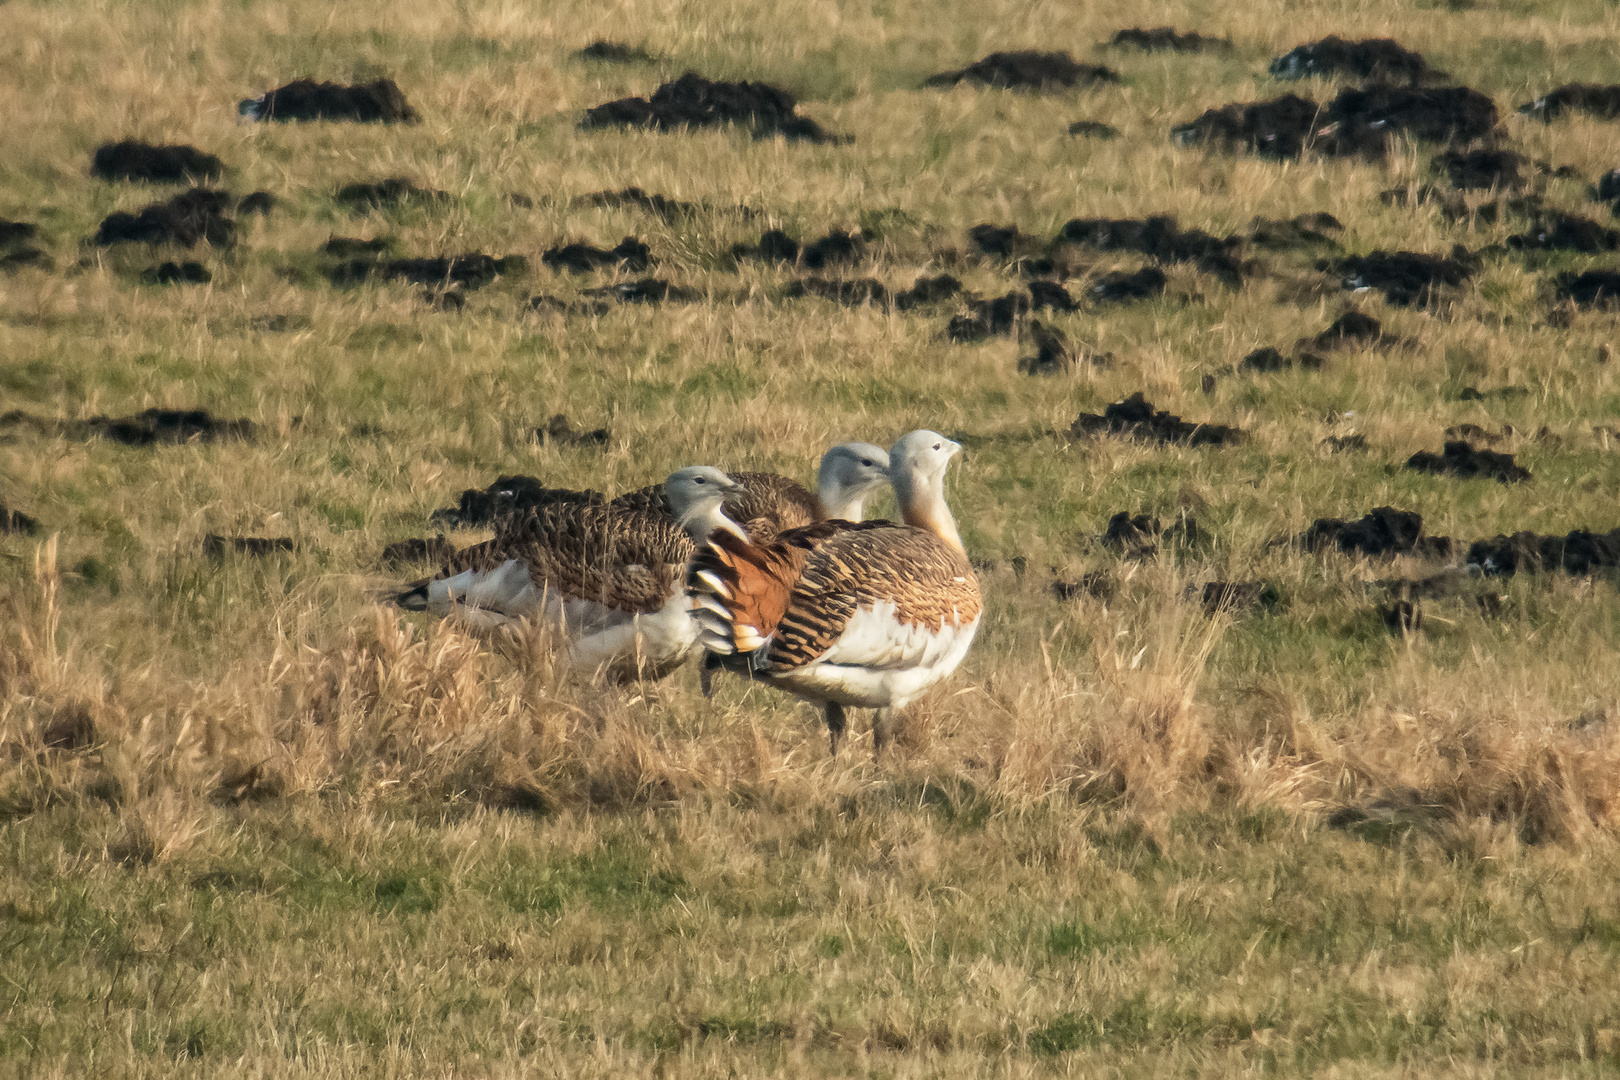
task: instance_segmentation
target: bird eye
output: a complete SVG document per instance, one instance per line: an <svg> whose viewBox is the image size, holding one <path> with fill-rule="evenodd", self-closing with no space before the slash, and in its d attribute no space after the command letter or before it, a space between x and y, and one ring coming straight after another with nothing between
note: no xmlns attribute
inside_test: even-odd
<svg viewBox="0 0 1620 1080"><path fill-rule="evenodd" d="M937 443L933 445L933 449L937 451L941 449L941 444Z"/></svg>
<svg viewBox="0 0 1620 1080"><path fill-rule="evenodd" d="M700 484L706 484L706 478L700 477L695 478L695 483Z"/></svg>
<svg viewBox="0 0 1620 1080"><path fill-rule="evenodd" d="M861 464L865 467L872 467L875 463L869 459L862 459Z"/></svg>

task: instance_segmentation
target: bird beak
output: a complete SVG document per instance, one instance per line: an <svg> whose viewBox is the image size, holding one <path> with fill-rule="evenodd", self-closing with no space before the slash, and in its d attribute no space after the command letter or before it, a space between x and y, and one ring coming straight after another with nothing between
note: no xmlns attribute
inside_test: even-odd
<svg viewBox="0 0 1620 1080"><path fill-rule="evenodd" d="M734 480L730 480L728 486L722 489L725 495L729 496L746 494L748 489L745 485Z"/></svg>

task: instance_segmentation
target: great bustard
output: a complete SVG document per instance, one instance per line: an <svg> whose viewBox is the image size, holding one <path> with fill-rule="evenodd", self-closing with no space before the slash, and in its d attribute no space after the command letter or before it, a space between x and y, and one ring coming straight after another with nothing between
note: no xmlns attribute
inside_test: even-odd
<svg viewBox="0 0 1620 1080"><path fill-rule="evenodd" d="M724 664L823 707L835 755L845 732L847 707L874 708L874 751L881 751L892 735L894 712L952 673L965 657L978 627L982 608L979 588L943 493L947 463L962 447L933 431L915 431L900 439L891 451L890 474L904 523L820 523L783 533L766 544L721 529L710 535L693 560L687 584L702 629L700 643Z"/></svg>

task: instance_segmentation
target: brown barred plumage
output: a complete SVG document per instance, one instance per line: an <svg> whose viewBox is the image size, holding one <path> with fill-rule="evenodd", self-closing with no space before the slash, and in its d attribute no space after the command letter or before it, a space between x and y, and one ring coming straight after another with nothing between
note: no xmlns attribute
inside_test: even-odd
<svg viewBox="0 0 1620 1080"><path fill-rule="evenodd" d="M810 525L824 516L818 498L794 480L769 472L730 472L730 476L745 487L746 493L727 500L723 505L723 511L733 522L748 523L762 518L780 531ZM610 505L626 509L655 510L668 516L670 512L667 500L659 484L624 493L611 501Z"/></svg>

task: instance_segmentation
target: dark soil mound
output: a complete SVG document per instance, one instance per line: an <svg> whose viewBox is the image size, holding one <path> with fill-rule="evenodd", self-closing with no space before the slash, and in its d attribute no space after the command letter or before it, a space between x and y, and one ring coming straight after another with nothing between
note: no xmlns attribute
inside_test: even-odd
<svg viewBox="0 0 1620 1080"><path fill-rule="evenodd" d="M0 257L0 271L10 272L28 266L49 269L52 264L50 257L44 250L30 245L14 246Z"/></svg>
<svg viewBox="0 0 1620 1080"><path fill-rule="evenodd" d="M1385 38L1350 41L1334 35L1315 42L1299 46L1271 62L1269 72L1274 78L1291 80L1312 76L1344 75L1362 79L1410 83L1442 80L1446 75L1431 68L1422 55L1406 49L1393 40Z"/></svg>
<svg viewBox="0 0 1620 1080"><path fill-rule="evenodd" d="M968 231L969 241L982 254L994 257L1011 257L1017 248L1028 245L1020 242L1025 240L1017 226L1001 226L986 223L972 226Z"/></svg>
<svg viewBox="0 0 1620 1080"><path fill-rule="evenodd" d="M1273 347L1264 347L1248 353L1237 367L1240 371L1254 373L1273 373L1294 368L1296 366L1310 370L1318 370L1323 367L1326 361L1323 357L1309 352L1302 352L1296 357L1292 357Z"/></svg>
<svg viewBox="0 0 1620 1080"><path fill-rule="evenodd" d="M1230 51L1233 46L1229 39L1207 36L1194 32L1179 33L1172 27L1165 26L1150 29L1134 28L1119 30L1107 44L1122 47L1133 47L1148 51L1170 51L1186 53Z"/></svg>
<svg viewBox="0 0 1620 1080"><path fill-rule="evenodd" d="M1268 101L1230 104L1206 111L1193 121L1172 128L1171 139L1179 145L1213 144L1244 149L1266 157L1284 158L1300 156L1308 147L1316 149L1321 108L1315 101L1290 94ZM1380 137L1372 149L1379 155L1383 152L1384 138ZM1330 151L1337 144L1325 143Z"/></svg>
<svg viewBox="0 0 1620 1080"><path fill-rule="evenodd" d="M1110 575L1102 571L1093 571L1082 575L1078 581L1071 582L1060 580L1053 581L1049 587L1051 594L1060 600L1066 601L1084 597L1094 597L1105 600L1111 599L1116 591L1116 585Z"/></svg>
<svg viewBox="0 0 1620 1080"><path fill-rule="evenodd" d="M964 81L991 87L1041 90L1090 86L1095 84L1120 82L1120 75L1107 67L1078 63L1066 52L1048 52L1021 50L993 53L963 69L940 73L925 80L924 87L953 86Z"/></svg>
<svg viewBox="0 0 1620 1080"><path fill-rule="evenodd" d="M831 265L853 263L863 255L865 245L862 239L847 232L835 230L804 247L801 253L803 264L810 269L819 270Z"/></svg>
<svg viewBox="0 0 1620 1080"><path fill-rule="evenodd" d="M1406 463L1406 468L1422 472L1466 478L1489 478L1505 483L1519 482L1531 479L1530 471L1517 465L1512 454L1477 449L1464 441L1452 440L1444 442L1442 454L1423 451L1414 454Z"/></svg>
<svg viewBox="0 0 1620 1080"><path fill-rule="evenodd" d="M438 510L433 513L431 520L442 527L471 527L493 525L505 518L542 506L561 503L603 504L606 498L597 492L547 488L538 479L528 476L517 475L500 477L485 489L469 489L462 492L457 507Z"/></svg>
<svg viewBox="0 0 1620 1080"><path fill-rule="evenodd" d="M1426 304L1434 298L1434 290L1440 286L1460 286L1480 271L1481 261L1459 246L1449 257L1415 252L1390 252L1376 251L1368 255L1347 257L1325 267L1343 275L1343 286L1348 289L1372 288L1382 291L1389 302L1398 305Z"/></svg>
<svg viewBox="0 0 1620 1080"><path fill-rule="evenodd" d="M393 206L409 202L434 202L446 200L450 197L443 191L419 187L409 179L401 177L392 177L380 181L349 184L339 189L335 196L336 201L358 208Z"/></svg>
<svg viewBox="0 0 1620 1080"><path fill-rule="evenodd" d="M293 542L290 538L280 537L273 538L259 537L227 536L216 534L207 534L203 542L203 550L206 555L221 557L231 553L255 557L266 557L274 554L289 553L295 550Z"/></svg>
<svg viewBox="0 0 1620 1080"><path fill-rule="evenodd" d="M491 283L499 276L520 274L527 269L527 260L521 256L493 257L480 252L446 257L381 260L353 259L334 267L327 275L333 284L347 286L371 279L398 280L421 285L475 289Z"/></svg>
<svg viewBox="0 0 1620 1080"><path fill-rule="evenodd" d="M205 241L214 247L226 247L234 243L236 231L230 212L235 202L227 192L195 187L167 201L148 205L135 214L117 212L104 219L94 239L95 244L106 246L126 242L166 243L188 248Z"/></svg>
<svg viewBox="0 0 1620 1080"><path fill-rule="evenodd" d="M1349 311L1342 315L1312 340L1317 347L1328 349L1347 347L1358 348L1377 343L1384 337L1380 321L1358 311Z"/></svg>
<svg viewBox="0 0 1620 1080"><path fill-rule="evenodd" d="M600 62L626 64L642 63L647 64L656 63L658 58L642 47L604 40L598 40L577 51L574 55L577 59Z"/></svg>
<svg viewBox="0 0 1620 1080"><path fill-rule="evenodd" d="M615 284L582 291L581 296L588 300L610 300L622 303L639 303L646 304L692 302L700 300L702 295L696 290L671 284L665 280L649 277L634 281Z"/></svg>
<svg viewBox="0 0 1620 1080"><path fill-rule="evenodd" d="M1330 436L1324 439L1320 445L1325 448L1331 453L1337 453L1366 450L1368 446L1366 436L1360 433L1343 436Z"/></svg>
<svg viewBox="0 0 1620 1080"><path fill-rule="evenodd" d="M1599 85L1580 83L1571 83L1560 87L1542 97L1521 106L1518 111L1527 116L1544 121L1550 121L1567 112L1585 113L1600 119L1620 119L1620 85Z"/></svg>
<svg viewBox="0 0 1620 1080"><path fill-rule="evenodd" d="M1612 306L1620 301L1620 271L1598 270L1575 274L1564 274L1559 276L1556 282L1556 290L1559 300L1569 300L1579 306L1596 305Z"/></svg>
<svg viewBox="0 0 1620 1080"><path fill-rule="evenodd" d="M194 261L177 262L169 261L147 269L141 275L142 283L163 285L172 284L207 284L212 282L211 272L202 264Z"/></svg>
<svg viewBox="0 0 1620 1080"><path fill-rule="evenodd" d="M844 280L833 280L816 277L810 277L791 283L785 291L784 295L791 298L807 295L819 296L847 306L888 306L892 300L888 291L881 281L871 278L860 278Z"/></svg>
<svg viewBox="0 0 1620 1080"><path fill-rule="evenodd" d="M10 509L0 503L0 534L14 534L31 535L37 531L38 525L37 520L19 511Z"/></svg>
<svg viewBox="0 0 1620 1080"><path fill-rule="evenodd" d="M214 181L223 176L226 168L220 158L187 145L155 145L137 141L103 144L94 152L90 175L109 181L132 180L176 183Z"/></svg>
<svg viewBox="0 0 1620 1080"><path fill-rule="evenodd" d="M1206 614L1212 616L1223 611L1234 613L1261 607L1269 609L1275 607L1282 598L1277 586L1261 581L1214 581L1200 585L1189 585L1187 589L1188 599L1197 599Z"/></svg>
<svg viewBox="0 0 1620 1080"><path fill-rule="evenodd" d="M1429 538L1422 537L1423 525L1421 515L1388 507L1378 507L1356 521L1332 518L1317 519L1294 540L1297 545L1309 551L1319 552L1334 548L1343 553L1357 553L1374 557L1397 554L1424 554L1422 541Z"/></svg>
<svg viewBox="0 0 1620 1080"><path fill-rule="evenodd" d="M739 259L756 258L769 262L796 262L799 256L800 246L798 241L779 229L764 231L757 245L736 245L732 250L734 256Z"/></svg>
<svg viewBox="0 0 1620 1080"><path fill-rule="evenodd" d="M629 187L624 189L599 191L585 195L578 200L581 205L605 207L628 207L644 210L669 222L696 215L702 208L697 204L668 198L662 195L645 193L640 187Z"/></svg>
<svg viewBox="0 0 1620 1080"><path fill-rule="evenodd" d="M239 103L239 112L244 118L261 121L346 120L364 122L394 122L417 123L421 118L392 79L385 78L366 84L347 86L329 82L318 83L310 79L297 80L270 92L258 99L248 99Z"/></svg>
<svg viewBox="0 0 1620 1080"><path fill-rule="evenodd" d="M1081 413L1069 431L1075 437L1106 435L1114 435L1190 445L1231 445L1243 440L1244 433L1238 428L1216 424L1191 423L1167 412L1155 410L1140 391L1123 400L1107 406L1101 415Z"/></svg>
<svg viewBox="0 0 1620 1080"><path fill-rule="evenodd" d="M1375 609L1386 626L1393 633L1403 637L1417 632L1423 628L1423 616L1421 606L1417 601L1400 600L1386 605L1379 605Z"/></svg>
<svg viewBox="0 0 1620 1080"><path fill-rule="evenodd" d="M1060 283L1036 280L1028 285L1033 310L1050 310L1065 312L1077 310L1078 306L1072 297Z"/></svg>
<svg viewBox="0 0 1620 1080"><path fill-rule="evenodd" d="M388 253L394 248L395 242L392 238L386 237L368 239L345 237L331 237L320 249L323 254L341 258L356 258L370 255L375 256Z"/></svg>
<svg viewBox="0 0 1620 1080"><path fill-rule="evenodd" d="M931 277L918 277L911 288L894 296L895 307L900 310L905 310L950 299L962 293L963 289L961 282L950 274Z"/></svg>
<svg viewBox="0 0 1620 1080"><path fill-rule="evenodd" d="M1134 251L1165 261L1195 263L1202 269L1231 282L1241 282L1242 267L1232 252L1243 243L1239 237L1218 238L1202 230L1181 230L1173 216L1157 216L1144 219L1072 219L1058 233L1058 240L1106 251Z"/></svg>
<svg viewBox="0 0 1620 1080"><path fill-rule="evenodd" d="M1527 233L1508 236L1507 243L1508 247L1520 250L1563 250L1592 253L1620 250L1620 232L1583 216L1557 211L1549 211L1539 216Z"/></svg>
<svg viewBox="0 0 1620 1080"><path fill-rule="evenodd" d="M1497 126L1497 112L1491 98L1468 88L1414 88L1375 86L1363 89L1347 88L1325 107L1293 94L1268 101L1229 105L1207 111L1194 121L1172 128L1172 141L1184 145L1214 143L1277 158L1296 157L1307 152L1333 157L1382 157L1387 151L1390 137L1398 132L1426 141L1472 140L1490 134Z"/></svg>
<svg viewBox="0 0 1620 1080"><path fill-rule="evenodd" d="M971 314L954 317L947 327L947 337L954 342L973 342L1011 333L1019 316L1031 310L1031 300L1028 292L1014 291L993 300L975 302Z"/></svg>
<svg viewBox="0 0 1620 1080"><path fill-rule="evenodd" d="M1507 576L1523 571L1562 569L1571 574L1586 575L1596 571L1620 568L1620 528L1603 533L1577 529L1564 536L1541 536L1527 531L1474 542L1468 550L1467 563L1482 569L1487 574Z"/></svg>
<svg viewBox="0 0 1620 1080"><path fill-rule="evenodd" d="M1327 247L1338 248L1338 241L1328 233L1343 231L1344 225L1331 214L1319 212L1299 216L1292 219L1271 219L1256 217L1251 225L1247 241L1266 250L1281 251Z"/></svg>
<svg viewBox="0 0 1620 1080"><path fill-rule="evenodd" d="M813 120L796 114L797 102L789 92L766 83L713 81L689 71L678 79L661 85L650 99L634 97L612 101L588 110L579 126L585 129L626 126L648 127L667 131L735 123L750 126L756 138L781 134L787 138L820 143L846 141L825 131Z"/></svg>
<svg viewBox="0 0 1620 1080"><path fill-rule="evenodd" d="M1029 327L1030 337L1037 350L1035 356L1022 358L1018 362L1018 371L1032 375L1050 375L1070 372L1084 362L1100 367L1109 364L1113 358L1111 354L1099 352L1087 346L1075 346L1059 328L1033 320Z"/></svg>
<svg viewBox="0 0 1620 1080"><path fill-rule="evenodd" d="M1133 273L1118 271L1103 275L1091 288L1092 295L1101 302L1126 302L1139 299L1148 299L1162 295L1168 281L1163 271L1155 267L1145 267Z"/></svg>
<svg viewBox="0 0 1620 1080"><path fill-rule="evenodd" d="M1604 174L1600 179L1593 193L1598 200L1610 203L1613 210L1620 214L1620 168ZM0 232L3 232L3 223L0 223Z"/></svg>
<svg viewBox="0 0 1620 1080"><path fill-rule="evenodd" d="M385 545L379 559L384 565L393 566L424 563L441 564L446 562L457 553L455 545L443 537L413 538Z"/></svg>
<svg viewBox="0 0 1620 1080"><path fill-rule="evenodd" d="M553 414L546 424L536 429L536 437L539 441L568 446L606 446L611 440L611 434L608 428L584 429L575 428L564 413Z"/></svg>
<svg viewBox="0 0 1620 1080"><path fill-rule="evenodd" d="M1524 172L1532 164L1522 155L1509 149L1478 149L1469 151L1449 151L1436 156L1431 163L1435 171L1445 173L1454 187L1464 190L1512 189L1522 187L1527 179Z"/></svg>
<svg viewBox="0 0 1620 1080"><path fill-rule="evenodd" d="M152 408L131 416L119 418L100 416L69 427L69 433L84 437L101 437L132 446L148 446L162 444L200 443L249 440L256 434L256 425L245 419L228 420L215 417L206 410L173 410Z"/></svg>
<svg viewBox="0 0 1620 1080"><path fill-rule="evenodd" d="M608 267L621 267L632 272L644 272L652 262L648 246L632 237L626 236L613 249L604 249L583 243L572 243L544 251L542 261L554 270L581 273Z"/></svg>
<svg viewBox="0 0 1620 1080"><path fill-rule="evenodd" d="M1197 544L1203 539L1195 520L1184 512L1167 526L1154 516L1121 511L1112 515L1105 531L1099 539L1103 546L1132 557L1147 558L1157 554L1160 543L1177 544Z"/></svg>
<svg viewBox="0 0 1620 1080"><path fill-rule="evenodd" d="M277 198L273 193L261 190L253 192L237 201L236 206L236 213L243 216L251 214L268 215L278 204Z"/></svg>
<svg viewBox="0 0 1620 1080"><path fill-rule="evenodd" d="M1072 121L1067 130L1071 136L1091 137L1106 140L1111 140L1119 137L1120 133L1117 129L1105 123L1087 119Z"/></svg>
<svg viewBox="0 0 1620 1080"><path fill-rule="evenodd" d="M33 223L0 219L0 247L11 247L34 239L37 234L37 226Z"/></svg>

